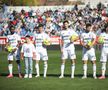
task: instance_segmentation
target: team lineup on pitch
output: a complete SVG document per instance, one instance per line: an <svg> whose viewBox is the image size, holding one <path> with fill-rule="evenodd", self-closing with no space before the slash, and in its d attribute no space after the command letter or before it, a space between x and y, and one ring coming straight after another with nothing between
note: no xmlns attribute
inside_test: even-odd
<svg viewBox="0 0 108 90"><path fill-rule="evenodd" d="M0 90L108 90L108 49L108 0L0 0Z"/></svg>
<svg viewBox="0 0 108 90"><path fill-rule="evenodd" d="M108 48L108 25L105 26L104 30L98 38L98 40L96 35L93 31L92 25L89 23L86 24L86 27L85 32L84 32L79 36L73 29L69 28L69 23L67 20L63 22L63 29L59 32L55 32L55 34L60 36L60 45L61 59L61 63L60 74L59 78L64 78L64 74L65 66L66 59L70 59L71 63L71 78L74 79L76 63L76 55L75 51L74 42L79 39L80 39L81 46L83 47L82 57L83 67L83 75L82 79L86 79L87 77L87 71L88 65L87 67L88 60L90 60L92 64L93 71L93 75L92 75L94 79L97 79L96 72L96 58L94 45L95 47L96 43L96 42L102 45L101 52L100 62L102 63L102 75L98 78L101 79L105 79L106 64L107 60L108 52L106 51ZM13 60L15 59L17 63L18 67L18 72L19 78L22 78L21 72L21 68L20 59L24 60L25 68L25 73L24 78L32 78L33 68L33 58L36 62L35 63L36 76L34 77L40 77L40 68L39 64L40 60L43 60L44 65L43 76L45 79L47 75L48 65L48 60L47 47L51 44L49 35L44 32L43 30L43 26L44 25L40 24L36 33L34 34L33 39L32 41L29 35L26 35L25 38L25 43L24 41L21 45L21 40L19 35L15 33L15 29L13 26L11 27L10 28L11 35L8 35L7 38L7 42L5 50L10 53L8 54L8 58L9 66L8 64L9 76L8 74L7 78L12 78L13 76Z"/></svg>

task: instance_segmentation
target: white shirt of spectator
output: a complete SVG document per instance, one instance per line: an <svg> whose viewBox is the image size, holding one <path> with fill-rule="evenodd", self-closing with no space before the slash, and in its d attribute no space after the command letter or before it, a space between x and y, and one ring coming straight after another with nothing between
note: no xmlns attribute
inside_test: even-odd
<svg viewBox="0 0 108 90"><path fill-rule="evenodd" d="M32 43L28 44L26 43L22 45L21 53L24 53L24 57L33 57L33 52L35 52L35 47Z"/></svg>

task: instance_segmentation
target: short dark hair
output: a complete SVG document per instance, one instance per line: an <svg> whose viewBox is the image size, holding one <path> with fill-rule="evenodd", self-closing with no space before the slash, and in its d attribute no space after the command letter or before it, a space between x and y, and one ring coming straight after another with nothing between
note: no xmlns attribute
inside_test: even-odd
<svg viewBox="0 0 108 90"><path fill-rule="evenodd" d="M11 30L15 30L15 27L14 26L10 26L9 30L10 29Z"/></svg>
<svg viewBox="0 0 108 90"><path fill-rule="evenodd" d="M108 27L108 23L107 23L104 25L105 29Z"/></svg>
<svg viewBox="0 0 108 90"><path fill-rule="evenodd" d="M27 35L24 37L29 38L30 38L30 35Z"/></svg>
<svg viewBox="0 0 108 90"><path fill-rule="evenodd" d="M87 23L86 25L86 29L87 28L92 25L89 23Z"/></svg>
<svg viewBox="0 0 108 90"><path fill-rule="evenodd" d="M102 29L102 32L106 32L106 28L108 27L108 22L107 25L106 23Z"/></svg>
<svg viewBox="0 0 108 90"><path fill-rule="evenodd" d="M68 20L66 20L62 23L64 24L65 23L69 23Z"/></svg>
<svg viewBox="0 0 108 90"><path fill-rule="evenodd" d="M38 27L38 28L43 27L43 24L39 24Z"/></svg>

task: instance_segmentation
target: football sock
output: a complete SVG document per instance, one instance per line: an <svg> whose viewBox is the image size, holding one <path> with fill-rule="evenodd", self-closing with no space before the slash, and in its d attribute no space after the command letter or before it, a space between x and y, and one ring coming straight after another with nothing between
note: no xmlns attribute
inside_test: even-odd
<svg viewBox="0 0 108 90"><path fill-rule="evenodd" d="M96 76L96 64L93 64L93 76Z"/></svg>
<svg viewBox="0 0 108 90"><path fill-rule="evenodd" d="M102 63L102 76L105 76L106 67L106 63Z"/></svg>
<svg viewBox="0 0 108 90"><path fill-rule="evenodd" d="M63 63L61 66L61 76L64 76L64 72L65 66Z"/></svg>
<svg viewBox="0 0 108 90"><path fill-rule="evenodd" d="M71 67L71 77L74 77L75 68L75 64L72 64Z"/></svg>
<svg viewBox="0 0 108 90"><path fill-rule="evenodd" d="M83 67L84 72L84 76L87 76L87 64L84 64Z"/></svg>
<svg viewBox="0 0 108 90"><path fill-rule="evenodd" d="M9 74L12 75L13 73L12 74L13 65L11 64L8 65Z"/></svg>
<svg viewBox="0 0 108 90"><path fill-rule="evenodd" d="M48 66L47 62L44 62L44 77L46 77L47 70Z"/></svg>
<svg viewBox="0 0 108 90"><path fill-rule="evenodd" d="M39 75L39 64L36 64L35 66L37 75Z"/></svg>

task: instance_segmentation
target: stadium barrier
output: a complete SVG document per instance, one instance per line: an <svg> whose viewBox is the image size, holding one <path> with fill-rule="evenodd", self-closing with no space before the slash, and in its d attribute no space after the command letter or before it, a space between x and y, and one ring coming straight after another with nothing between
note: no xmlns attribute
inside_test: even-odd
<svg viewBox="0 0 108 90"><path fill-rule="evenodd" d="M38 13L42 13L48 10L61 10L59 11L68 10L72 10L74 6L74 5L69 6L71 5L64 5L66 6L61 5L59 6L7 6L7 12L11 12L15 10L18 12L20 12L23 8L23 10L28 11L32 10L38 12ZM86 7L84 6L86 5L80 5L77 7L82 8Z"/></svg>
<svg viewBox="0 0 108 90"><path fill-rule="evenodd" d="M59 50L61 48L59 47L60 41L60 37L58 36L51 36L51 45L48 47L46 48L49 50ZM7 38L5 37L0 37L0 51L3 51L6 44ZM76 40L78 41L74 42L78 47L79 49L80 44L80 40ZM23 37L21 37L22 42L25 38ZM31 39L33 38L32 36Z"/></svg>
<svg viewBox="0 0 108 90"><path fill-rule="evenodd" d="M58 36L51 36L51 45L47 48L50 50L59 50L60 48L59 43L60 45L60 37ZM7 38L5 37L0 37L0 51L4 50L4 48L6 44ZM78 41L74 42L75 46L77 50L81 50L82 48L82 46L80 44L80 40L76 40ZM100 50L101 46L100 44L96 44L95 49ZM23 37L20 39L24 40L26 38ZM33 38L32 36L31 39ZM98 37L97 38L98 40ZM97 43L97 42L96 41L96 43Z"/></svg>
<svg viewBox="0 0 108 90"><path fill-rule="evenodd" d="M50 37L51 39L51 45L59 45L60 43L60 37L58 36L52 36ZM5 45L6 43L7 38L5 37L0 37L0 45ZM79 45L80 44L80 40L78 40L75 42L73 43ZM21 37L22 41L24 38L25 37ZM32 37L31 36L31 38L32 38Z"/></svg>

